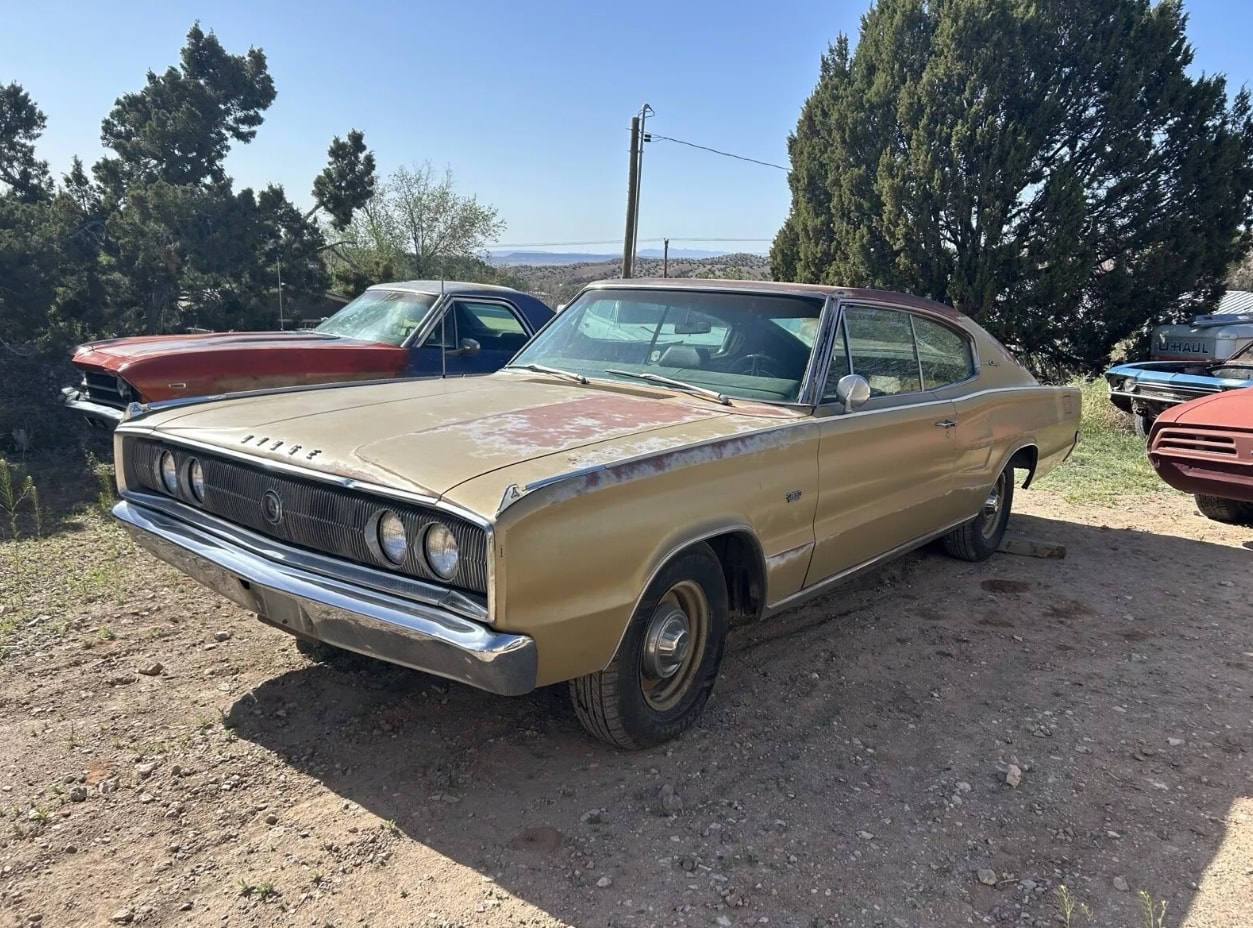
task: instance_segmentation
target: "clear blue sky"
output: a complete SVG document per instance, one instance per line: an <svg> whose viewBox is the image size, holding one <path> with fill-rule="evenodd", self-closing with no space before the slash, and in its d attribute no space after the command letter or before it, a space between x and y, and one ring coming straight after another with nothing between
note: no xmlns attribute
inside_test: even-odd
<svg viewBox="0 0 1253 928"><path fill-rule="evenodd" d="M278 95L252 145L236 147L227 164L239 187L281 183L295 202L305 205L331 136L362 128L384 175L400 165L430 161L435 168L452 167L458 191L496 206L508 225L500 243L544 246L565 242L606 241L606 245L547 249L613 252L623 236L629 119L646 101L656 110L647 127L660 134L786 166L786 138L816 80L819 57L840 31L856 40L859 21L869 2L644 0L619 5L533 0L359 0L355 3L136 0L26 3L4 0L0 8L0 83L19 81L49 118L38 152L59 176L76 153L90 164L100 156L99 125L118 95L142 88L146 72L175 64L187 30L196 19L234 54L259 46L266 54ZM639 247L670 236L673 246L764 251L788 212L786 173L657 140L645 147ZM1248 0L1186 1L1196 72L1227 74L1229 92L1253 81L1253 3ZM712 238L764 240L718 245Z"/></svg>

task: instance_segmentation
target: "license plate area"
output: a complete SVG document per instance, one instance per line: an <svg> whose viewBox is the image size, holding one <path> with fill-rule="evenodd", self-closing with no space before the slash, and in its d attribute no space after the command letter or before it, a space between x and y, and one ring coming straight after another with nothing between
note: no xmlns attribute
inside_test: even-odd
<svg viewBox="0 0 1253 928"><path fill-rule="evenodd" d="M256 611L269 622L306 635L312 635L313 624L305 611L297 600L283 593L253 585L250 591L255 600Z"/></svg>

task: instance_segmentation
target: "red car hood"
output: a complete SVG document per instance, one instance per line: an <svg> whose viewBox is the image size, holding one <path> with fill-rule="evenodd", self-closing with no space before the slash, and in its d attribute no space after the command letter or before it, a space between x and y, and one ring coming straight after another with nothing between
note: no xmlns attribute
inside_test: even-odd
<svg viewBox="0 0 1253 928"><path fill-rule="evenodd" d="M181 354L213 352L266 351L278 348L315 349L321 347L368 346L376 343L307 331L287 332L231 332L200 334L143 336L117 338L91 342L78 346L73 355L74 362L116 371L128 363L152 356L177 352Z"/></svg>
<svg viewBox="0 0 1253 928"><path fill-rule="evenodd" d="M1253 429L1253 386L1204 397L1175 406L1164 411L1156 421L1162 424L1189 425L1205 425L1219 427Z"/></svg>

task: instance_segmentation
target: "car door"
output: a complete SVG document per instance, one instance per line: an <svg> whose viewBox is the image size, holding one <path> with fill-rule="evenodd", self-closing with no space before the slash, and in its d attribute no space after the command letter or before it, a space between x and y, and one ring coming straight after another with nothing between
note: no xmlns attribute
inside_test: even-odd
<svg viewBox="0 0 1253 928"><path fill-rule="evenodd" d="M819 583L949 525L952 503L950 499L956 455L954 404L925 389L915 344L912 314L895 308L858 303L843 305L837 339L819 413L821 419L819 449L819 496L815 516L815 547L805 585ZM871 386L871 398L854 409L843 409L835 395L839 378L851 372L863 376Z"/></svg>
<svg viewBox="0 0 1253 928"><path fill-rule="evenodd" d="M456 375L489 373L503 367L530 337L530 329L517 309L507 301L478 298L454 297L443 304L441 316L433 321L426 337L412 352L411 375L442 374Z"/></svg>

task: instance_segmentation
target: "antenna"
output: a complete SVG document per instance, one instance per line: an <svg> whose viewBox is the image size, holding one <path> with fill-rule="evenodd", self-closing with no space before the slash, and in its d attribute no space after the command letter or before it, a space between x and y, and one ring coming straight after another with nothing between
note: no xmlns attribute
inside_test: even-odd
<svg viewBox="0 0 1253 928"><path fill-rule="evenodd" d="M446 325L448 309L446 306L444 310L441 314L441 379L446 378L446 354L447 350L446 333ZM445 286L443 277L441 275L441 283L440 303L442 307L445 302Z"/></svg>

